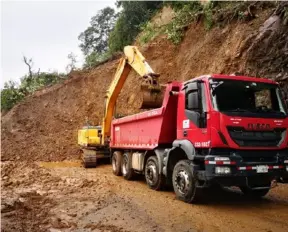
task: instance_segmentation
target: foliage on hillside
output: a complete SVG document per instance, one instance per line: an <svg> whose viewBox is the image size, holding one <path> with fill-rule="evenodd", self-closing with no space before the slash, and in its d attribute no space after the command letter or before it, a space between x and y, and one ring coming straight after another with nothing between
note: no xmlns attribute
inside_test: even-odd
<svg viewBox="0 0 288 232"><path fill-rule="evenodd" d="M116 51L122 50L123 47L132 43L138 34L141 30L141 26L149 21L156 11L162 6L163 2L159 1L118 1L117 6L122 8L122 10L115 26L109 37L109 48L112 53Z"/></svg>
<svg viewBox="0 0 288 232"><path fill-rule="evenodd" d="M1 91L1 111L7 111L11 109L14 105L20 101L26 96L46 86L49 86L59 82L65 79L66 79L66 75L54 72L49 73L47 72L42 72L38 73L32 73L32 76L28 75L27 75L22 78L21 77L20 85L12 81L7 82L4 84L4 88Z"/></svg>
<svg viewBox="0 0 288 232"><path fill-rule="evenodd" d="M107 7L99 11L96 15L91 18L90 25L85 31L81 33L78 39L80 40L80 47L85 57L84 68L90 68L95 66L110 58L112 54L118 51L122 51L123 47L126 45L132 44L144 24L146 24L157 10L164 4L160 1L117 1L116 6L120 11L118 14L114 9Z"/></svg>
<svg viewBox="0 0 288 232"><path fill-rule="evenodd" d="M191 23L198 23L203 22L205 28L208 30L215 26L221 27L227 24L235 21L242 22L246 22L251 20L258 16L255 13L256 9L264 9L268 7L272 7L277 4L273 2L227 2L209 1L204 4L199 1L175 1L169 2L169 1L164 3L173 8L175 15L172 21L166 25L159 26L149 23L145 25L142 29L141 35L139 39L141 44L146 43L160 34L163 34L167 36L167 38L175 44L179 44L182 40L184 36L186 31Z"/></svg>

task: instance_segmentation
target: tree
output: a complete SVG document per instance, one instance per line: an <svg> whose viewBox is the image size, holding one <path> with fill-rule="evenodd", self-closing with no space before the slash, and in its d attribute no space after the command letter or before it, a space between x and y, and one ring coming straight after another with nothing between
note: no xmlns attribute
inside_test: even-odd
<svg viewBox="0 0 288 232"><path fill-rule="evenodd" d="M1 91L1 111L7 111L11 109L14 105L24 97L24 94L18 90L16 83L12 81L8 81L10 82L5 82L4 87Z"/></svg>
<svg viewBox="0 0 288 232"><path fill-rule="evenodd" d="M24 63L28 66L28 70L30 78L32 78L33 74L32 68L33 66L33 62L32 58L28 59L24 54L23 59Z"/></svg>
<svg viewBox="0 0 288 232"><path fill-rule="evenodd" d="M69 53L67 57L69 61L68 66L67 64L66 69L67 73L71 72L71 71L75 70L77 61L77 57L74 53L70 52L72 53Z"/></svg>
<svg viewBox="0 0 288 232"><path fill-rule="evenodd" d="M123 7L121 12L114 28L109 37L109 48L112 53L116 51L122 50L123 47L132 43L138 34L141 30L141 26L148 21L155 12L158 9L162 6L163 2L161 1L117 1L116 4L118 8Z"/></svg>
<svg viewBox="0 0 288 232"><path fill-rule="evenodd" d="M80 47L85 56L90 54L93 52L97 52L98 54L102 54L106 52L108 49L108 37L114 26L117 18L117 14L116 14L114 9L109 7L106 7L98 12L96 15L91 18L90 25L85 31L80 34L78 38L81 42Z"/></svg>
<svg viewBox="0 0 288 232"><path fill-rule="evenodd" d="M34 64L32 58L28 59L24 54L23 58L23 62L28 66L28 73L27 82L29 82L29 83L33 81L33 73L32 68Z"/></svg>

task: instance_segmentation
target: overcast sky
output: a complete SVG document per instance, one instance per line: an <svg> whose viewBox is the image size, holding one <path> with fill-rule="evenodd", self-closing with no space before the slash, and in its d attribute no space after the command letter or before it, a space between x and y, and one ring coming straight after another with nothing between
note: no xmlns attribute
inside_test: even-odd
<svg viewBox="0 0 288 232"><path fill-rule="evenodd" d="M64 72L68 62L67 55L71 52L77 55L78 62L77 66L81 66L83 61L83 57L79 47L78 35L89 26L90 18L95 15L97 11L107 6L115 7L115 0L105 1L57 1L53 0L47 1L10 1L6 0L1 2L1 66L2 71L1 78L1 89L4 82L10 80L18 80L27 73L28 69L22 60L23 55L33 59L34 63L34 70L37 71L39 67L41 71L57 71Z"/></svg>

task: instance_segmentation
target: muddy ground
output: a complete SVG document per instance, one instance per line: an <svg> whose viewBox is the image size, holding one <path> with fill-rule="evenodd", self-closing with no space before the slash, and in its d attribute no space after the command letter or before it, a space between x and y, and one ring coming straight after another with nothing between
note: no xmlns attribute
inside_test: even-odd
<svg viewBox="0 0 288 232"><path fill-rule="evenodd" d="M144 231L253 231L288 231L288 186L280 185L274 189L262 200L249 200L236 190L221 190L209 193L202 204L196 205L187 204L176 199L173 191L157 192L149 189L141 177L134 181L126 181L121 177L113 176L110 164L104 164L94 169L84 169L78 161L36 163L16 162L10 161L1 163L2 172L1 217L1 231L84 231Z"/></svg>
<svg viewBox="0 0 288 232"><path fill-rule="evenodd" d="M63 161L78 158L77 130L83 126L87 120L96 125L101 123L103 115L103 101L106 90L111 82L118 63L117 58L92 69L72 72L64 82L38 91L21 102L1 118L1 227L1 231L80 231L180 231L264 231L269 232L288 231L288 186L280 185L260 201L252 201L245 198L237 191L223 190L217 192L211 192L202 205L190 205L176 200L173 191L157 192L149 189L141 178L136 181L126 181L122 178L113 176L110 165L103 165L95 169L84 170L78 161ZM207 31L202 22L189 24L182 43L177 46L168 41L165 36L160 36L139 48L155 72L160 73L160 83L166 83L172 80L184 81L200 75L212 73L233 73L237 71L249 76L259 76L277 80L282 84L284 96L288 97L288 67L287 50L288 20L285 7L265 6L259 1L255 18L248 22L239 20L226 24L220 24ZM139 111L140 101L137 97L140 87L137 74L131 72L117 101L117 112L121 115L130 115Z"/></svg>

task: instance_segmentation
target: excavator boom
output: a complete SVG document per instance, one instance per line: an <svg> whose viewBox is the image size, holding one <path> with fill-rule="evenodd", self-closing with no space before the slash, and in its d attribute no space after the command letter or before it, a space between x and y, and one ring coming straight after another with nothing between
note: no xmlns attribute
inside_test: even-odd
<svg viewBox="0 0 288 232"><path fill-rule="evenodd" d="M105 145L110 136L111 123L117 98L132 68L142 77L141 84L142 100L142 104L141 108L143 109L160 107L162 104L162 97L161 86L159 85L158 78L160 75L154 72L150 66L146 61L145 58L135 46L125 46L124 51L125 57L120 59L114 78L106 93L105 100L105 112L102 125L102 138L101 143Z"/></svg>

